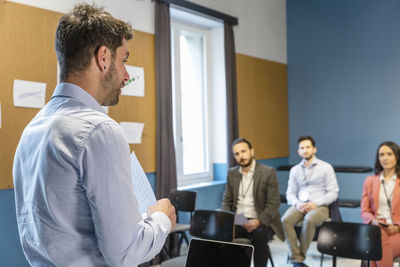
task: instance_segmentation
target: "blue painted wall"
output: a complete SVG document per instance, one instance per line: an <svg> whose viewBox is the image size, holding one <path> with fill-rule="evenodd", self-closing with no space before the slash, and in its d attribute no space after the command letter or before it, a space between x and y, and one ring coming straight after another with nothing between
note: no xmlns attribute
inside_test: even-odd
<svg viewBox="0 0 400 267"><path fill-rule="evenodd" d="M398 119L400 108L400 33L400 1L394 0L379 1L375 0L337 0L333 1L323 0L287 0L287 7L289 120L290 138L290 163L298 162L296 151L297 147L295 142L298 135L309 132L316 139L320 157L334 164L343 165L365 165L372 166L377 145L384 140L392 140L400 142L400 126Z"/></svg>
<svg viewBox="0 0 400 267"><path fill-rule="evenodd" d="M296 151L297 147L296 140L300 134L310 134L316 138L319 157L335 165L354 165L373 166L377 145L383 141L390 140L400 143L400 126L398 119L400 108L400 33L400 1L392 0L381 1L373 0L337 0L333 1L323 0L287 0L288 79L290 146L290 155L289 162L293 164L299 161ZM360 198L365 175L338 174L340 189L339 197ZM353 221L359 218L359 209L352 218Z"/></svg>
<svg viewBox="0 0 400 267"><path fill-rule="evenodd" d="M16 266L20 267L29 266L28 262L25 259L20 243L18 233L15 211L14 190L12 189L5 190L0 190L0 210L1 214L0 221L0 266Z"/></svg>

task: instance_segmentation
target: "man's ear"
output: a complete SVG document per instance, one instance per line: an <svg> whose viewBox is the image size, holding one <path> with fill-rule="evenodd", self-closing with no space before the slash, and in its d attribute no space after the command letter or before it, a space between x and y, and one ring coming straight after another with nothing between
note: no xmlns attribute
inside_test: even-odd
<svg viewBox="0 0 400 267"><path fill-rule="evenodd" d="M96 56L96 61L97 65L100 70L101 71L105 71L107 68L108 59L110 51L109 50L105 45L102 45L98 50L95 56Z"/></svg>

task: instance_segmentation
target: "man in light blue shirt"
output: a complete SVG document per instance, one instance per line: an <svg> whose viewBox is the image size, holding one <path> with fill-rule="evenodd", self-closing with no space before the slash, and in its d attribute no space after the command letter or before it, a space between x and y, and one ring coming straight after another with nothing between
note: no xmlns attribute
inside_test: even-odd
<svg viewBox="0 0 400 267"><path fill-rule="evenodd" d="M288 204L292 206L285 212L282 218L283 228L290 252L293 266L306 266L303 262L310 244L314 236L316 227L320 225L329 218L329 213L328 206L336 200L338 195L339 190L335 173L333 167L328 163L316 158L315 154L317 150L314 139L310 136L300 136L298 140L298 155L304 159L300 163L294 166L290 171L287 191L286 194ZM298 241L294 226L304 219L300 240Z"/></svg>
<svg viewBox="0 0 400 267"><path fill-rule="evenodd" d="M60 78L61 82L56 88L50 101L35 117L24 130L15 154L13 171L18 229L23 250L27 259L32 266L136 266L153 258L161 249L170 230L176 224L175 209L167 199L160 200L144 214L140 214L137 200L134 194L131 173L130 150L125 136L119 124L106 115L101 105L114 105L118 103L121 90L129 76L124 65L128 57L127 41L133 38L131 25L113 17L108 13L92 5L77 4L71 12L61 17L56 32L56 50L61 72Z"/></svg>

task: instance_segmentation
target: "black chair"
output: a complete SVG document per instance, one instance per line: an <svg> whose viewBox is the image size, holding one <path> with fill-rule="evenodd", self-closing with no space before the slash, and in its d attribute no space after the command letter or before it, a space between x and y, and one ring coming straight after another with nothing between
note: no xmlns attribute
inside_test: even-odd
<svg viewBox="0 0 400 267"><path fill-rule="evenodd" d="M192 218L189 231L191 235L201 238L215 240L231 242L233 240L234 232L234 222L235 214L232 212L217 210L196 210L193 215ZM172 258L161 263L161 267L184 267L186 260L186 255L178 257Z"/></svg>
<svg viewBox="0 0 400 267"><path fill-rule="evenodd" d="M207 239L222 241L232 242L234 234L234 222L235 214L232 212L218 210L196 210L192 218L189 232L192 235L200 238Z"/></svg>
<svg viewBox="0 0 400 267"><path fill-rule="evenodd" d="M317 247L319 252L333 256L333 266L336 267L336 256L340 257L367 260L368 266L370 266L370 260L380 260L382 256L381 239L381 232L378 226L357 223L337 222L324 222L320 228Z"/></svg>
<svg viewBox="0 0 400 267"><path fill-rule="evenodd" d="M175 190L170 193L168 198L169 198L172 204L175 208L177 217L177 222L175 228L170 232L170 236L174 234L178 234L179 238L178 242L176 246L169 249L165 246L164 247L169 257L173 257L179 255L180 250L183 240L185 240L186 244L189 245L189 240L186 233L190 228L190 224L179 223L180 219L180 213L183 217L184 213L188 213L191 221L194 210L195 212L196 199L197 193L193 191L181 191Z"/></svg>
<svg viewBox="0 0 400 267"><path fill-rule="evenodd" d="M250 240L247 238L236 238L232 241L236 243L252 245ZM268 243L267 246L268 259L271 263L271 266L273 267L275 266L273 260L271 252ZM267 244L270 240L266 240ZM272 237L271 240L273 239Z"/></svg>

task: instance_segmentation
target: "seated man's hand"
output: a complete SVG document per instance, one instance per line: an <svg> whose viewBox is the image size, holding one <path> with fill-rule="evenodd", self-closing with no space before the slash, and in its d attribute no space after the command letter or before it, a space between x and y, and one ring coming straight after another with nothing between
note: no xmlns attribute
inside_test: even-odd
<svg viewBox="0 0 400 267"><path fill-rule="evenodd" d="M171 203L169 199L165 198L157 201L157 204L148 208L147 215L149 216L153 213L159 211L163 213L168 216L171 222L172 228L171 226L171 230L175 227L176 223L176 215L174 206Z"/></svg>
<svg viewBox="0 0 400 267"><path fill-rule="evenodd" d="M295 204L297 210L302 213L305 214L314 209L317 208L317 204L313 202L308 202L304 203L300 202L297 202L296 205Z"/></svg>
<svg viewBox="0 0 400 267"><path fill-rule="evenodd" d="M306 213L316 208L317 208L317 204L313 202L307 202L303 207L305 211L305 213Z"/></svg>
<svg viewBox="0 0 400 267"><path fill-rule="evenodd" d="M244 227L247 231L247 232L251 233L252 232L256 229L257 229L260 224L261 224L259 220L257 219L250 219L248 223L247 224L243 224L243 229Z"/></svg>
<svg viewBox="0 0 400 267"><path fill-rule="evenodd" d="M297 202L295 205L296 209L300 212L304 214L306 213L305 206L306 203L301 202Z"/></svg>

